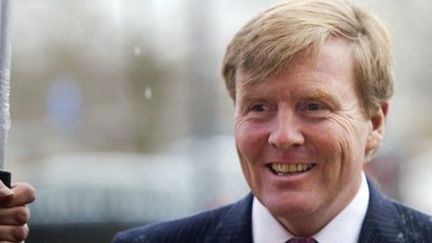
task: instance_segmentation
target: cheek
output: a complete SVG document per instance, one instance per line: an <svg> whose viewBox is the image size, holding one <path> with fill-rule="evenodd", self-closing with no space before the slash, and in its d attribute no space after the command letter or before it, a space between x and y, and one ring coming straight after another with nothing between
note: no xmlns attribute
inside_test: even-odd
<svg viewBox="0 0 432 243"><path fill-rule="evenodd" d="M238 156L240 163L241 168L247 183L248 183L251 188L251 179L254 178L252 174L252 171L247 159L244 157L242 152L238 145L236 145Z"/></svg>
<svg viewBox="0 0 432 243"><path fill-rule="evenodd" d="M356 149L362 147L360 150L363 150L366 145L367 130L367 126L365 121L351 117L347 116L337 116L335 115L330 117L330 122L333 126L333 130L338 137L339 137L343 144L345 144L351 148Z"/></svg>
<svg viewBox="0 0 432 243"><path fill-rule="evenodd" d="M256 184L252 180L259 177L254 174L259 173L259 165L260 159L263 155L267 144L267 131L266 127L262 125L258 125L251 122L245 122L240 120L235 122L235 132L234 132L237 151L243 172L249 184Z"/></svg>
<svg viewBox="0 0 432 243"><path fill-rule="evenodd" d="M267 143L268 134L268 130L266 126L267 125L257 124L250 122L237 121L235 125L235 139L238 152L241 157L245 157L249 159L253 159L255 157L260 153L261 149L265 147Z"/></svg>
<svg viewBox="0 0 432 243"><path fill-rule="evenodd" d="M253 159L256 155L253 148L257 146L255 144L256 142L254 136L250 132L254 133L255 131L252 130L248 132L249 129L245 126L239 126L236 123L235 130L235 140L237 152L240 163L241 168L245 179L250 188L254 188L255 183L254 178L258 178L254 174Z"/></svg>
<svg viewBox="0 0 432 243"><path fill-rule="evenodd" d="M360 168L364 161L364 149L366 145L366 141L364 137L367 137L362 133L366 130L362 129L364 124L360 121L349 119L345 117L339 117L335 116L331 117L331 121L329 124L330 128L327 130L330 132L329 137L332 137L332 141L334 141L335 151L335 155L339 157L340 165L342 174L344 170L348 170L359 167Z"/></svg>
<svg viewBox="0 0 432 243"><path fill-rule="evenodd" d="M247 129L243 128L244 127L238 128L236 126L235 133L235 141L238 155L243 165L245 158L246 155L250 153L251 147L253 147L254 143L254 139L252 138L251 140L250 135L247 131Z"/></svg>
<svg viewBox="0 0 432 243"><path fill-rule="evenodd" d="M346 116L336 115L333 114L329 116L329 123L333 126L333 130L338 131L339 131L340 135L345 137L354 135L355 131L354 119L350 117Z"/></svg>
<svg viewBox="0 0 432 243"><path fill-rule="evenodd" d="M362 169L360 163L356 162L355 153L352 148L352 139L346 135L345 131L329 129L325 133L321 133L320 138L321 140L319 144L318 153L322 156L321 158L324 163L322 170L321 184L328 188L332 188L335 193L345 189L342 188L348 187L349 182Z"/></svg>

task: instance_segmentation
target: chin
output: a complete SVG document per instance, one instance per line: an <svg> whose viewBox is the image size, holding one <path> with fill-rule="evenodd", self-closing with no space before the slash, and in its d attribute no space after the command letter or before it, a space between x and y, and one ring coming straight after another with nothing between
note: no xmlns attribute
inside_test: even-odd
<svg viewBox="0 0 432 243"><path fill-rule="evenodd" d="M273 216L278 217L287 217L287 216L296 218L297 217L303 217L317 211L318 205L314 204L312 200L305 195L298 195L298 193L283 193L283 195L267 195L260 199L260 202L270 211Z"/></svg>

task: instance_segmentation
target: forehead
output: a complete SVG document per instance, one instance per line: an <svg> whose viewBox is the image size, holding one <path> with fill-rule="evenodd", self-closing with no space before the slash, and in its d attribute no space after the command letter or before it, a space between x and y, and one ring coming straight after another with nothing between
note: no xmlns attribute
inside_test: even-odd
<svg viewBox="0 0 432 243"><path fill-rule="evenodd" d="M270 90L275 86L271 84L277 81L286 82L293 85L297 85L300 88L316 92L317 88L328 90L333 87L342 92L355 91L355 83L353 57L350 43L342 39L331 38L324 42L317 51L304 52L308 55L300 55L292 61L287 64L278 72L271 75L263 80L254 80L254 77L248 71L239 70L236 74L236 96L239 98L246 93L256 92L261 93L268 89ZM279 93L284 90L278 90Z"/></svg>

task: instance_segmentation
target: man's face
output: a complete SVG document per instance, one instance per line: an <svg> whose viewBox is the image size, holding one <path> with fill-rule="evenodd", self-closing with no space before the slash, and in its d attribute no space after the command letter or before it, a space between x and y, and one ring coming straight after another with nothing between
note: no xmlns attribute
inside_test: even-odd
<svg viewBox="0 0 432 243"><path fill-rule="evenodd" d="M323 217L333 217L347 205L357 192L360 186L362 166L366 159L366 153L377 146L376 141L371 143L367 136L376 128L372 119L367 119L362 111L361 104L356 92L354 80L352 57L348 44L344 40L330 39L322 45L316 58L303 58L291 65L281 73L253 86L244 84L249 78L247 73L241 72L237 75L236 80L235 135L237 149L245 177L253 193L285 226L289 227L290 222L286 221L319 215Z"/></svg>

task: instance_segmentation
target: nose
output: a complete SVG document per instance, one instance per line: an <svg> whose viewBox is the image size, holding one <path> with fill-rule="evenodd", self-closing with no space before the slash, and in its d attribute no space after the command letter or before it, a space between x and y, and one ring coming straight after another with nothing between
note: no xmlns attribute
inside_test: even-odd
<svg viewBox="0 0 432 243"><path fill-rule="evenodd" d="M269 144L280 149L286 150L293 147L297 147L303 144L305 140L304 135L302 131L302 123L300 119L293 114L288 112L282 113L280 112L275 118L268 139Z"/></svg>

